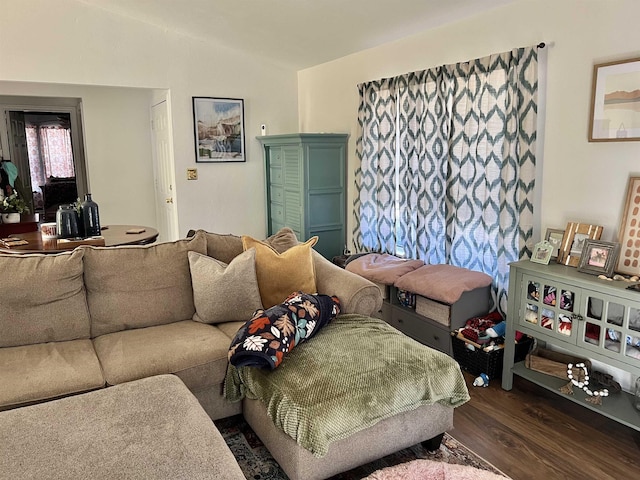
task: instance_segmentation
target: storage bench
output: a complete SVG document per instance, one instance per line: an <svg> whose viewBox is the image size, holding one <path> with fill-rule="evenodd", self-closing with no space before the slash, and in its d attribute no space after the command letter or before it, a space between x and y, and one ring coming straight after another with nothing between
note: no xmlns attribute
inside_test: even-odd
<svg viewBox="0 0 640 480"><path fill-rule="evenodd" d="M398 288L392 286L388 303L383 304L383 319L399 330L424 344L453 356L450 331L462 327L469 318L485 314L490 310L490 287L486 286L463 293L458 301L451 304L443 303L417 294L415 308L406 307L400 303L397 296Z"/></svg>
<svg viewBox="0 0 640 480"><path fill-rule="evenodd" d="M362 255L352 261L347 262L345 268L364 277L376 284L383 293L384 302L380 317L401 331L424 344L452 355L450 331L462 327L469 318L485 314L489 311L491 277L483 273L449 265L426 265L420 260L402 259L386 254L374 254ZM415 296L415 302L407 303L406 298Z"/></svg>

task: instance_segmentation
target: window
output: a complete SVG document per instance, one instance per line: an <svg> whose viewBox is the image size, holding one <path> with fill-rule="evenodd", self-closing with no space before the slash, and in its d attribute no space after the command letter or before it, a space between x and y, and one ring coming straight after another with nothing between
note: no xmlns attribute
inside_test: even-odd
<svg viewBox="0 0 640 480"><path fill-rule="evenodd" d="M360 85L359 132L357 143L360 166L356 172L357 197L354 206L355 221L354 240L356 249L385 252L423 260L430 264L446 263L487 273L494 278L494 299L501 310L505 311L508 280L508 263L530 255L532 245L537 97L537 47L526 47L462 63L444 66Z"/></svg>

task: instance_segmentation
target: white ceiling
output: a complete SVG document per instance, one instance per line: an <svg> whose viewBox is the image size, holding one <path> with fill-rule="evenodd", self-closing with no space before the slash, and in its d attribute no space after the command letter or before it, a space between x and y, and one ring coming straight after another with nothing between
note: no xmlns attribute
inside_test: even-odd
<svg viewBox="0 0 640 480"><path fill-rule="evenodd" d="M301 69L336 59L358 51L370 48L497 7L517 0L77 0L81 3L209 42L243 50L250 50L275 62L296 69Z"/></svg>

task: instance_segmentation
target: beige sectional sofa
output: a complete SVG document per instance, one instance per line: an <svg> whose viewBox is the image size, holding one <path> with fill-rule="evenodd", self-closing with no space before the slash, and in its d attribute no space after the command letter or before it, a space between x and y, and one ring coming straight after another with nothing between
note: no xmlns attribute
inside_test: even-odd
<svg viewBox="0 0 640 480"><path fill-rule="evenodd" d="M228 349L232 337L243 322L238 319L213 325L194 320L196 313L188 252L195 252L228 263L243 251L241 238L234 235L221 235L198 231L192 238L145 246L101 247L81 247L69 253L50 255L0 255L0 271L4 273L0 295L0 396L0 411L156 375L171 373L177 375L198 399L213 420L240 413L242 405L228 403L222 396L222 386L226 370ZM333 265L313 251L319 293L339 293L346 312L372 313L380 307L379 294L375 286ZM280 235L268 240L279 249L287 249L292 238ZM219 298L220 305L242 299Z"/></svg>
<svg viewBox="0 0 640 480"><path fill-rule="evenodd" d="M426 405L409 414L388 419L338 443L325 459L315 458L265 419L266 411L256 400L232 403L224 399L222 391L231 339L248 318L249 307L254 305L250 289L237 296L217 292L210 278L194 267L194 261L211 258L227 264L244 254L241 237L196 231L192 238L143 246L103 247L80 247L69 253L50 255L0 255L0 270L3 274L0 297L0 422L16 408L166 374L178 376L212 419L222 418L246 411L245 416L291 479L324 478L412 444L435 437L452 427L453 409L435 405ZM383 304L380 290L372 282L336 266L312 250L312 261L318 293L339 296L342 313L376 314ZM289 229L266 240L279 253L299 242ZM245 281L221 277L216 280L220 288L231 284L240 289ZM212 319L211 308L225 314Z"/></svg>

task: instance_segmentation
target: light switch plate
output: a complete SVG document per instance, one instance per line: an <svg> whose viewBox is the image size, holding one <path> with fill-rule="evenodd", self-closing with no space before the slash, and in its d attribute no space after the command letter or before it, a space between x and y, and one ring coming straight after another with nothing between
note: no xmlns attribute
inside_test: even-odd
<svg viewBox="0 0 640 480"><path fill-rule="evenodd" d="M187 180L197 180L198 178L197 168L187 168Z"/></svg>

